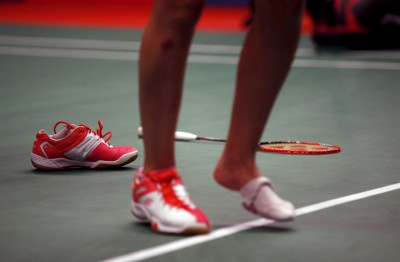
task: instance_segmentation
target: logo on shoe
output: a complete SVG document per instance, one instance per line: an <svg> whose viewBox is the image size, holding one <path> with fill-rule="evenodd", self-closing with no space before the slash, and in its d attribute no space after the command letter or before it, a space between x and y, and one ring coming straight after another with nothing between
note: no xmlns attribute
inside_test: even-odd
<svg viewBox="0 0 400 262"><path fill-rule="evenodd" d="M49 157L46 152L46 149L50 146L52 146L47 142L45 142L41 144L40 147L42 152L46 158L50 158Z"/></svg>

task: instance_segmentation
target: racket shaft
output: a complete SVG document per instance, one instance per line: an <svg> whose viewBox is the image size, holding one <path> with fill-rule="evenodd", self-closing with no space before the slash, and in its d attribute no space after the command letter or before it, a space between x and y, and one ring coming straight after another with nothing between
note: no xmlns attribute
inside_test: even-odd
<svg viewBox="0 0 400 262"><path fill-rule="evenodd" d="M214 141L215 142L225 142L228 140L220 138L208 137L202 137L198 136L197 139L198 140Z"/></svg>

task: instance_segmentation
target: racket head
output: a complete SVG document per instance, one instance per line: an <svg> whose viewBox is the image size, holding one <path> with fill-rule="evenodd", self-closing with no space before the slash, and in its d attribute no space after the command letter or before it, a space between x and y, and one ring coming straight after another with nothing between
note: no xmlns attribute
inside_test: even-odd
<svg viewBox="0 0 400 262"><path fill-rule="evenodd" d="M263 142L259 143L258 151L285 154L311 155L318 155L339 153L341 150L340 146L330 144L314 142L302 141L274 141L270 142Z"/></svg>

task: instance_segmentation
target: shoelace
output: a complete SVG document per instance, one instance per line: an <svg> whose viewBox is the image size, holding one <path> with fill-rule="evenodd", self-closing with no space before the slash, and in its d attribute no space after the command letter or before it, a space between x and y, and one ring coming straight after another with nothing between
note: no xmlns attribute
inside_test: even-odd
<svg viewBox="0 0 400 262"><path fill-rule="evenodd" d="M103 123L102 120L98 120L98 122L99 128L95 131L94 131L88 126L84 124L80 124L79 126L83 127L90 132L102 139L109 144L108 142L111 138L112 136L112 132L107 132L104 134L102 134L103 127ZM72 129L76 128L76 125L70 123L65 121L58 121L54 126L54 130L53 128L54 133L58 133L56 131L57 127L61 124L64 124L68 129Z"/></svg>
<svg viewBox="0 0 400 262"><path fill-rule="evenodd" d="M161 185L161 191L167 203L173 206L178 208L189 209L188 205L185 204L177 195L173 187L173 181L176 179L180 179L178 174L176 170L170 169L171 170L167 170L158 172L150 172L145 175Z"/></svg>
<svg viewBox="0 0 400 262"><path fill-rule="evenodd" d="M54 125L53 130L55 135L57 133L57 129L56 131L57 127L61 124L63 124L69 129L74 129L76 126L65 121L59 121Z"/></svg>

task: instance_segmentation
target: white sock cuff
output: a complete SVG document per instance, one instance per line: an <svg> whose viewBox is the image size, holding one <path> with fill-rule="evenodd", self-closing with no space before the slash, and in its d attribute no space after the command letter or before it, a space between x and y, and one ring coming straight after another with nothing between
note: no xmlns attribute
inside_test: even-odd
<svg viewBox="0 0 400 262"><path fill-rule="evenodd" d="M255 178L250 181L240 189L240 192L244 201L249 203L253 202L253 201L261 187L265 185L270 185L271 183L269 179L265 177L261 176L256 178Z"/></svg>

